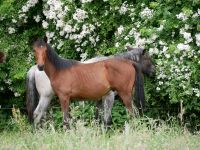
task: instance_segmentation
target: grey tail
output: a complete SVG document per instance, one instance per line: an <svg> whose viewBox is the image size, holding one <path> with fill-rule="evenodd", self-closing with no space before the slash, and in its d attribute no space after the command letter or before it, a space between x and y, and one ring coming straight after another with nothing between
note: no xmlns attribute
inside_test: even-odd
<svg viewBox="0 0 200 150"><path fill-rule="evenodd" d="M33 123L34 119L33 117L33 113L37 106L39 100L39 96L36 88L35 81L35 76L34 71L31 71L31 68L27 74L26 81L26 107L28 114L28 119L30 123Z"/></svg>
<svg viewBox="0 0 200 150"><path fill-rule="evenodd" d="M145 107L145 100L144 85L143 76L142 74L141 65L137 63L134 62L133 65L134 69L135 67L136 73L135 88L135 95L136 105L138 108L140 112L144 112L143 111Z"/></svg>

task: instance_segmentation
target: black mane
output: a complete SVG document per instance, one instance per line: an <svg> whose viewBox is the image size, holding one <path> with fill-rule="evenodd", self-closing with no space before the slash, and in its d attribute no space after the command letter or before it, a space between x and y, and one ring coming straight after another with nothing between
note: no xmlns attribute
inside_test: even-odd
<svg viewBox="0 0 200 150"><path fill-rule="evenodd" d="M69 68L79 63L78 61L69 59L64 59L59 57L58 55L48 43L47 45L47 56L50 62L54 65L56 69L61 70L59 69L64 69Z"/></svg>

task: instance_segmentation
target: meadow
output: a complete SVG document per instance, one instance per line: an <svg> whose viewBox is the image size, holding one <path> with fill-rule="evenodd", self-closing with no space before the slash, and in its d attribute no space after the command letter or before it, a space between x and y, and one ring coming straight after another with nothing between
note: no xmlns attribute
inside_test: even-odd
<svg viewBox="0 0 200 150"><path fill-rule="evenodd" d="M151 119L137 118L139 119L133 119L125 123L123 128L119 129L115 129L111 127L111 129L107 130L101 125L97 124L93 122L88 125L82 121L78 121L72 125L70 130L66 130L66 131L61 128L55 128L54 123L47 123L43 129L34 129L29 125L22 123L18 123L14 126L18 126L18 130L14 131L5 131L0 134L0 149L5 150L15 149L16 150L28 149L33 150L41 149L42 150L52 149L64 150L62 149L73 150L83 150L81 149L90 150L161 150L159 149L168 150L196 150L200 149L200 133L197 132L192 134L185 128L178 125L174 122L168 123L168 124L164 122Z"/></svg>

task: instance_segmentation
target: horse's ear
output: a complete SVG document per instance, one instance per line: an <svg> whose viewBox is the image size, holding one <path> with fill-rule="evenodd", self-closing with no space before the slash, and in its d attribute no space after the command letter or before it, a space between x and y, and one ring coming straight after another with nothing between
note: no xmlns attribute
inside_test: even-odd
<svg viewBox="0 0 200 150"><path fill-rule="evenodd" d="M38 38L37 36L33 36L29 38L29 45L31 45L31 47Z"/></svg>
<svg viewBox="0 0 200 150"><path fill-rule="evenodd" d="M45 37L43 39L46 44L48 40L47 36L43 36Z"/></svg>
<svg viewBox="0 0 200 150"><path fill-rule="evenodd" d="M129 51L133 50L133 48L129 46L126 46L127 50Z"/></svg>
<svg viewBox="0 0 200 150"><path fill-rule="evenodd" d="M142 52L144 53L142 54L144 57L145 58L150 58L149 52L146 50Z"/></svg>
<svg viewBox="0 0 200 150"><path fill-rule="evenodd" d="M142 49L141 47L141 54L144 55L146 54L146 49Z"/></svg>

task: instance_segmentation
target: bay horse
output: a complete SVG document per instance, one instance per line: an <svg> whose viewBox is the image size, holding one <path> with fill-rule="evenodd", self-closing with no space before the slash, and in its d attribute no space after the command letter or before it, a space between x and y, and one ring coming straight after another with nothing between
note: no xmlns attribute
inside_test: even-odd
<svg viewBox="0 0 200 150"><path fill-rule="evenodd" d="M0 52L0 63L4 63L3 62L5 58L5 56L3 52Z"/></svg>
<svg viewBox="0 0 200 150"><path fill-rule="evenodd" d="M136 99L141 105L144 101L144 95L143 80L142 76L141 67L138 63L128 60L119 58L114 58L94 63L84 64L79 62L75 60L64 59L60 58L50 45L47 42L47 40L39 38L33 42L33 47L35 55L36 62L40 71L44 70L50 80L53 90L58 97L60 102L63 115L63 123L65 127L69 127L69 104L71 99L79 99L98 100L107 93L111 90L116 90L122 101L129 112L133 115L132 104L132 93L133 87L135 87Z"/></svg>
<svg viewBox="0 0 200 150"><path fill-rule="evenodd" d="M29 121L31 124L34 120L34 124L36 124L40 123L42 118L44 118L48 107L54 94L54 93L49 80L47 76L44 71L39 71L36 64L29 69L29 70L27 74L26 81L26 103L28 114ZM100 56L87 60L81 63L91 63L100 61L115 57L121 57L121 58L133 60L142 64L142 68L143 68L149 64L151 65L147 67L149 70L145 72L144 73L150 76L154 72L155 68L152 63L151 59L149 57L148 58L146 52L144 55L144 49L138 48L127 47L128 52L124 52L122 53L116 54L113 56L106 57L104 56ZM100 113L101 109L104 109L104 122L105 126L106 126L110 125L112 121L111 118L111 111L113 106L114 100L114 98L117 93L113 91L110 91L109 93L102 97L102 101L98 101L97 104L95 118L100 121Z"/></svg>

